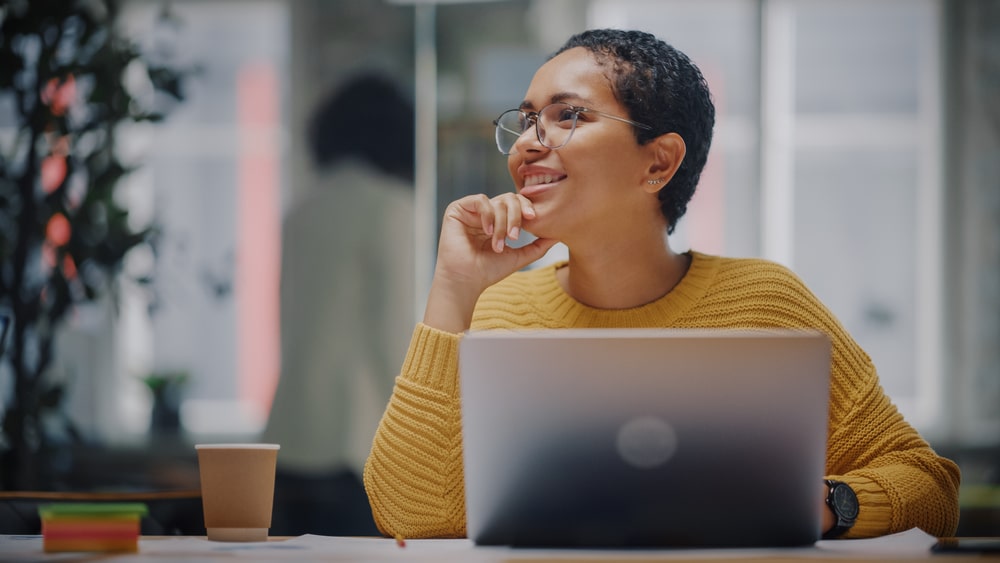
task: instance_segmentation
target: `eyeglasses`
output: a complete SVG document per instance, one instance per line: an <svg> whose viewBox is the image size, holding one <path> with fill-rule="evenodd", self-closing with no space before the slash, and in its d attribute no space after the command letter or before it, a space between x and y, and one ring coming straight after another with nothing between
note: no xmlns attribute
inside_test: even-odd
<svg viewBox="0 0 1000 563"><path fill-rule="evenodd" d="M551 149L557 149L566 145L572 136L580 114L587 113L598 115L648 130L653 128L647 125L624 118L599 111L562 102L557 102L546 106L537 112L528 112L518 109L506 110L493 122L496 127L495 133L497 146L501 153L506 155L510 154L516 141L534 124L538 141L544 146Z"/></svg>

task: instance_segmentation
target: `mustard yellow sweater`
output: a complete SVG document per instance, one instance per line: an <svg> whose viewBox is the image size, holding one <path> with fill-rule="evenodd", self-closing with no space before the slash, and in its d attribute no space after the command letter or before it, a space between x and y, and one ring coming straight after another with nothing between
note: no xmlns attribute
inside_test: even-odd
<svg viewBox="0 0 1000 563"><path fill-rule="evenodd" d="M814 328L825 332L833 341L826 476L850 484L859 497L860 515L847 537L871 537L918 527L935 536L952 536L958 523L959 468L950 460L940 457L903 418L881 388L873 362L822 304L789 269L764 260L723 258L692 252L692 263L686 276L669 294L650 304L628 310L600 310L584 306L566 294L556 280L555 270L564 264L514 274L485 291L478 301L472 329L599 327L758 328L779 327ZM364 472L364 481L376 523L383 534L410 537L465 537L466 528L457 350L461 335L443 332L418 323L392 396L377 431Z"/></svg>

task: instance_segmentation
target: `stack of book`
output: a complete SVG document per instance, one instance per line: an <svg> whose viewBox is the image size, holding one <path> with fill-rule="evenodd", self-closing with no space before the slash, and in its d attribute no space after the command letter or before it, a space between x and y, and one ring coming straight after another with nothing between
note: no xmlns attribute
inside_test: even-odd
<svg viewBox="0 0 1000 563"><path fill-rule="evenodd" d="M72 552L76 551L97 552L137 552L141 520L148 512L146 505L142 503L66 503L43 506L39 508L44 548L44 552Z"/></svg>

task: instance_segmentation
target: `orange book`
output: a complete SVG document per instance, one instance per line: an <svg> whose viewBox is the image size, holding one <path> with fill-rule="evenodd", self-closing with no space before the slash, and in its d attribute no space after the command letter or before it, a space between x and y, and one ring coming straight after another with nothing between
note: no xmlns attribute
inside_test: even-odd
<svg viewBox="0 0 1000 563"><path fill-rule="evenodd" d="M137 552L141 526L141 518L148 513L146 505L141 503L65 503L45 506L38 508L42 524L43 547L45 552Z"/></svg>

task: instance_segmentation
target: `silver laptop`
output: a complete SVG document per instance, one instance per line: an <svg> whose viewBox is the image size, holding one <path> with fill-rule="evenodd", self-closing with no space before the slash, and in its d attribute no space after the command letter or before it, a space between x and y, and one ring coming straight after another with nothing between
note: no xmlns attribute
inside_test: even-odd
<svg viewBox="0 0 1000 563"><path fill-rule="evenodd" d="M571 329L538 331L487 331L466 333L459 347L468 535L476 544L546 547L768 547L809 545L820 538L821 514L831 356L829 340L819 333L795 331L731 331L656 329Z"/></svg>

